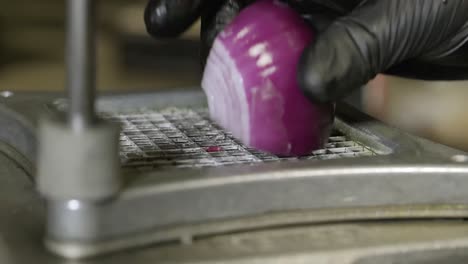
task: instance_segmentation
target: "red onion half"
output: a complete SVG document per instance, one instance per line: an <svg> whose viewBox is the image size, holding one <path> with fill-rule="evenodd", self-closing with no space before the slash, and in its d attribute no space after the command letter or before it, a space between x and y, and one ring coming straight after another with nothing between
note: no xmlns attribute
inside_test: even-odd
<svg viewBox="0 0 468 264"><path fill-rule="evenodd" d="M222 127L232 132L233 136L241 140L245 145L280 155L304 155L323 147L329 136L333 119L333 104L318 106L311 103L300 91L296 77L298 62L302 51L313 39L313 33L300 16L285 4L274 0L260 0L246 8L217 36L207 61L202 82L202 86L206 94L211 117Z"/></svg>

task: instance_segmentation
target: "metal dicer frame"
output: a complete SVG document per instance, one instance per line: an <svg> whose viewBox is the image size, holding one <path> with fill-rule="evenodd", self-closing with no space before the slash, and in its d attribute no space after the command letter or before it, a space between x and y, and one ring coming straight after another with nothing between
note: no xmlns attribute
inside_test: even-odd
<svg viewBox="0 0 468 264"><path fill-rule="evenodd" d="M157 168L150 168L148 164L123 167L126 185L116 197L101 201L81 201L77 199L48 200L47 247L57 254L72 258L86 257L159 242L178 241L186 242L210 235L295 225L397 219L463 218L468 216L468 166L465 153L408 135L361 114L346 105L339 105L335 129L352 142L372 151L376 155L345 158L337 156L325 160L315 159L278 160L266 163L260 162L197 167L192 164L188 167L178 168L177 162ZM108 117L132 117L158 116L161 110L171 115L187 113L187 109L202 109L206 107L203 93L198 90L106 96L98 100L98 110ZM44 113L60 113L64 101L51 96L17 96L3 100L2 104L9 109L2 114L14 113L15 119L10 120L9 126L23 132L28 131L20 127L30 126ZM1 139L20 151L24 142L5 138ZM159 157L145 161L160 167L155 161L168 159ZM29 160L34 160L33 151L22 152ZM26 136L27 141L34 142L34 136ZM176 161L183 155L168 157ZM128 153L121 152L123 160ZM66 154L73 158L73 151ZM169 105L173 110L167 112Z"/></svg>
<svg viewBox="0 0 468 264"><path fill-rule="evenodd" d="M228 166L208 166L193 168L193 163L187 168L160 168L123 166L121 175L115 167L113 138L115 127L95 117L93 106L92 55L86 52L92 47L88 33L91 27L85 11L91 7L92 0L69 0L78 11L70 15L72 36L82 36L76 39L71 38L70 94L67 110L69 114L68 123L59 120L44 124L46 130L60 136L61 143L54 144L54 138L40 139L41 148L48 150L38 157L49 162L39 162L40 175L37 181L47 202L46 246L52 251L67 258L81 258L159 242L180 241L186 244L204 237L219 234L298 225L397 219L460 219L468 216L468 158L465 153L408 135L361 114L344 105L339 105L335 128L339 133L375 155L340 159L338 154L327 160L302 159L253 164L232 164ZM36 123L41 112L60 117L62 101L53 96L35 95L4 97L0 120L9 128L0 132L0 140L26 157L25 161L35 162ZM98 101L98 111L102 113L116 113L124 115L147 115L173 106L179 109L201 109L206 107L203 94L199 91L106 96ZM110 154L97 159L85 156L89 149ZM80 165L79 170L67 171L61 162L75 166ZM468 240L457 241L457 247L468 248ZM61 161L47 159L48 154ZM59 171L64 175L47 175ZM431 249L432 245L424 244L428 247L416 250ZM104 168L115 170L115 175ZM238 144L230 144L238 148L243 148ZM45 132L39 136L51 136ZM345 146L340 151L348 151ZM79 175L85 171L92 173Z"/></svg>
<svg viewBox="0 0 468 264"><path fill-rule="evenodd" d="M245 146L229 132L225 131L210 119L206 109L193 109L174 108L160 111L147 110L143 113L119 114L106 115L108 119L120 124L122 128L120 139L120 155L122 163L125 168L136 168L140 170L148 170L174 168L185 168L210 167L268 162L307 160L320 160L347 157L372 156L376 154L373 150L348 138L338 130L333 131L324 149L316 150L307 155L300 157L281 157Z"/></svg>

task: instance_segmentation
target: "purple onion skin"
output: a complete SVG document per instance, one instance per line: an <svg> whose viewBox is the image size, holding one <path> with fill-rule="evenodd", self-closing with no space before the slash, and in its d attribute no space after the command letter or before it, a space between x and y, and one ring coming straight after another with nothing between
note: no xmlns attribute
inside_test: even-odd
<svg viewBox="0 0 468 264"><path fill-rule="evenodd" d="M244 9L218 36L209 55L202 82L202 86L207 96L211 117L245 144L260 150L284 156L298 156L308 154L312 151L323 147L329 137L334 117L334 104L314 105L300 91L296 77L298 61L303 50L314 38L314 34L298 14L283 3L273 0L260 0Z"/></svg>

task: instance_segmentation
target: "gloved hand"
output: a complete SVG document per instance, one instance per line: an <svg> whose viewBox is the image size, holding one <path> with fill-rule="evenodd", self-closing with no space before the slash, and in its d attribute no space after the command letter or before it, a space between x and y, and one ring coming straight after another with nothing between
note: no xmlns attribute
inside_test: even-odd
<svg viewBox="0 0 468 264"><path fill-rule="evenodd" d="M384 73L428 80L445 80L468 79L468 0L287 0L289 4L306 18L310 19L319 31L318 40L304 51L300 64L298 76L300 85L304 92L311 100L319 102L335 101L365 84L379 73ZM145 11L145 22L149 33L156 37L174 37L184 31L200 16L202 20L202 60L206 59L209 49L217 34L244 7L253 1L241 0L150 0Z"/></svg>

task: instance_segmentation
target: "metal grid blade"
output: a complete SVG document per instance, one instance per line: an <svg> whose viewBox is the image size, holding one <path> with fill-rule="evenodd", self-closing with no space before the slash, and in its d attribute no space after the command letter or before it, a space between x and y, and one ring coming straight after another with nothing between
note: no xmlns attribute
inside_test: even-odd
<svg viewBox="0 0 468 264"><path fill-rule="evenodd" d="M121 114L104 114L104 118L121 123L123 130L120 137L120 156L124 167L152 168L171 167L199 167L254 163L287 161L305 159L328 159L377 155L371 149L357 142L351 140L338 131L333 131L328 143L324 149L315 151L308 155L300 157L281 157L246 147L230 134L222 129L209 119L207 109L198 110L174 108L160 111L147 111L143 113Z"/></svg>

